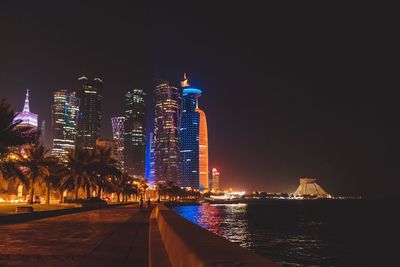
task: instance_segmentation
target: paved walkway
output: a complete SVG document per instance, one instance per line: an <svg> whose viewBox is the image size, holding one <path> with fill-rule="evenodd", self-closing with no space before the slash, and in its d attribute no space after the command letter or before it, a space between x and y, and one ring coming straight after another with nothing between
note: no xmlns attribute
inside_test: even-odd
<svg viewBox="0 0 400 267"><path fill-rule="evenodd" d="M44 219L23 223L8 225L0 225L0 266L120 266L147 266L148 230L148 222L150 211L140 212L137 207L129 206L121 206L107 209L90 211Z"/></svg>

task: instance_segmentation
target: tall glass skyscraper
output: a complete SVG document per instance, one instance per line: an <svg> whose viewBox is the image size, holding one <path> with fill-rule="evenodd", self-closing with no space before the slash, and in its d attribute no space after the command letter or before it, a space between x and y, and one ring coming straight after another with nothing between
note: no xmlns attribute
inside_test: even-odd
<svg viewBox="0 0 400 267"><path fill-rule="evenodd" d="M116 159L117 159L123 168L124 164L124 125L125 117L112 117L111 120L112 127L113 139L116 145Z"/></svg>
<svg viewBox="0 0 400 267"><path fill-rule="evenodd" d="M77 128L79 108L79 99L75 95L75 93L70 93L66 90L59 90L54 92L53 97L52 114L53 144L52 155L53 155L59 158L63 161L66 161L69 148L70 149L75 149L77 132Z"/></svg>
<svg viewBox="0 0 400 267"><path fill-rule="evenodd" d="M181 84L182 90L182 108L179 134L180 156L181 161L180 164L180 185L184 187L199 188L199 175L200 171L199 164L199 150L200 118L200 113L195 110L198 108L198 97L202 94L202 90L191 87L185 75Z"/></svg>
<svg viewBox="0 0 400 267"><path fill-rule="evenodd" d="M146 142L146 117L145 92L140 89L132 89L127 92L125 96L125 111L124 134L124 161L125 169L129 175L145 176L145 164Z"/></svg>
<svg viewBox="0 0 400 267"><path fill-rule="evenodd" d="M154 170L154 174L156 182L164 182L171 181L179 184L179 145L178 130L180 114L181 95L178 88L170 85L168 81L159 80L156 83L154 90L155 114L154 143L153 141Z"/></svg>
<svg viewBox="0 0 400 267"><path fill-rule="evenodd" d="M102 118L101 114L102 86L102 80L98 78L91 80L84 76L77 79L81 84L79 89L77 90L76 94L80 101L80 109L78 123L78 130L76 144L78 148L86 149L90 150L96 148L96 141L100 136L101 118Z"/></svg>

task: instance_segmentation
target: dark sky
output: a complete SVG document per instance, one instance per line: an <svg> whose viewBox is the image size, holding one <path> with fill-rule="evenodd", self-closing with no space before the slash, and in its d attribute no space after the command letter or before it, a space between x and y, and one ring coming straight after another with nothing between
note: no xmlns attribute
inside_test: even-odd
<svg viewBox="0 0 400 267"><path fill-rule="evenodd" d="M53 91L61 88L76 89L76 79L82 74L100 76L104 82L104 116L102 136L111 137L110 117L123 114L123 94L128 88L143 87L150 95L152 80L156 76L178 83L183 72L188 72L193 85L205 90L199 105L208 114L210 166L220 168L222 186L236 189L292 192L296 188L300 177L315 177L328 192L338 195L398 196L400 181L399 146L400 26L395 19L396 11L392 6L370 1L244 1L161 1L145 1L140 5L132 3L136 1L83 1L23 1L1 0L0 8L0 96L8 99L17 111L22 108L26 88L31 89L31 109L50 125L50 108Z"/></svg>

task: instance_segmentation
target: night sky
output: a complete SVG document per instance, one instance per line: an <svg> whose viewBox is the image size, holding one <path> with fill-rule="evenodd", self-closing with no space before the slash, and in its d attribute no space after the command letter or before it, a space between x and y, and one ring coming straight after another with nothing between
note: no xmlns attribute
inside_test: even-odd
<svg viewBox="0 0 400 267"><path fill-rule="evenodd" d="M76 89L78 76L85 74L90 77L98 76L104 80L102 137L111 138L110 117L123 115L124 94L128 88L140 87L149 93L148 105L151 105L152 78L160 77L178 84L183 72L188 72L192 85L205 90L199 104L208 116L210 166L220 169L222 186L250 191L256 189L271 192L293 192L297 186L299 177L314 177L325 190L334 195L398 196L400 184L399 144L400 86L399 43L400 26L395 19L396 9L371 1L346 1L341 2L311 1L241 1L237 4L233 1L144 1L140 6L133 1L71 1L23 1L1 0L0 8L0 97L6 97L17 111L22 109L26 88L31 91L31 110L46 120L50 132L52 92L57 89Z"/></svg>

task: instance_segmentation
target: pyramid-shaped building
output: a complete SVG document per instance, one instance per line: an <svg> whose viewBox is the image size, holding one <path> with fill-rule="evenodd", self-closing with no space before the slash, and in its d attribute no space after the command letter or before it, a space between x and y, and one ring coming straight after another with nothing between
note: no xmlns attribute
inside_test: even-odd
<svg viewBox="0 0 400 267"><path fill-rule="evenodd" d="M300 184L299 186L293 194L294 196L299 197L307 197L326 198L331 198L331 195L326 192L323 188L316 183L316 179L310 178L300 178Z"/></svg>

